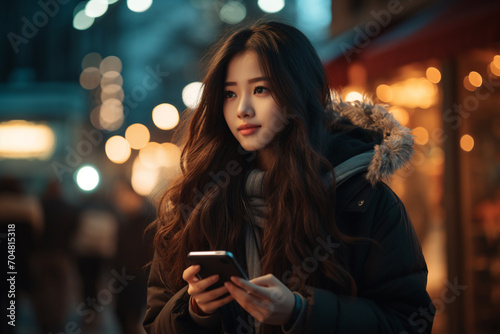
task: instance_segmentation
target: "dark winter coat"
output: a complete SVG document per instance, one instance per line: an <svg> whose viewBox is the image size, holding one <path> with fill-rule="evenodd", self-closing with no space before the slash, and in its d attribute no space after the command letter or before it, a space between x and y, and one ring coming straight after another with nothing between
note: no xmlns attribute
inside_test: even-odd
<svg viewBox="0 0 500 334"><path fill-rule="evenodd" d="M321 289L309 286L300 292L307 301L307 312L303 323L297 332L312 333L431 333L434 308L426 291L427 267L411 222L401 201L382 180L392 174L411 158L413 141L408 129L399 125L385 109L369 102L347 103L337 101L332 105L334 120L331 127L333 134L327 155L335 168L336 190L336 222L340 231L350 236L371 239L353 243L348 245L349 271L357 284L357 296L354 298L333 293L333 289ZM148 307L144 323L147 333L224 333L220 318L212 317L201 327L192 320L189 310L189 297L186 286L173 296L167 295L159 266L156 262L151 269L148 290ZM246 333L249 327L245 319L237 319L238 330ZM322 244L324 248L333 247L326 235Z"/></svg>

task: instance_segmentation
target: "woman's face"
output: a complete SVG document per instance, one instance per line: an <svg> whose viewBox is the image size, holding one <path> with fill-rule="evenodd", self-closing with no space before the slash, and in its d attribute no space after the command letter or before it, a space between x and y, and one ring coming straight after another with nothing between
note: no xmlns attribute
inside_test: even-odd
<svg viewBox="0 0 500 334"><path fill-rule="evenodd" d="M265 149L268 145L285 126L287 121L281 109L275 101L271 92L268 79L264 75L260 67L257 55L251 51L247 51L237 55L229 62L225 84L224 103L223 110L225 119L228 126L234 136L245 150L250 151L258 151L258 157L260 152Z"/></svg>

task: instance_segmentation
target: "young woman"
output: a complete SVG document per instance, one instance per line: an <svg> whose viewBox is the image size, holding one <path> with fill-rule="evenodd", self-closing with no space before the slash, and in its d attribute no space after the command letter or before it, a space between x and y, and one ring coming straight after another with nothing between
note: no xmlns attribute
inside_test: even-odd
<svg viewBox="0 0 500 334"><path fill-rule="evenodd" d="M382 181L410 159L413 142L409 130L401 126L381 107L367 102L345 103L336 98L333 102L321 62L310 42L300 31L284 23L267 22L237 31L214 46L205 78L201 102L192 115L187 139L181 155L181 174L161 199L156 223L155 252L148 285L148 306L144 324L148 333L413 333L431 332L434 308L426 291L427 268L411 223L400 200ZM188 251L223 250L232 252L248 274L249 281L233 277L220 288L208 288L219 279L218 275L197 279L200 265L188 265Z"/></svg>

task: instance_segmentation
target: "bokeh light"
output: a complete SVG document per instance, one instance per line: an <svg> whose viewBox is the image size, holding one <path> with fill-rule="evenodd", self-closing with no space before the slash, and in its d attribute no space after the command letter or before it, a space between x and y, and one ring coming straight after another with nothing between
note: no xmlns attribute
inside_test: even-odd
<svg viewBox="0 0 500 334"><path fill-rule="evenodd" d="M123 124L124 120L123 107L122 103L119 100L112 98L106 99L100 107L99 118L99 123L101 128L110 131L114 131L120 128Z"/></svg>
<svg viewBox="0 0 500 334"><path fill-rule="evenodd" d="M124 118L122 117L113 122L106 122L101 119L100 120L100 124L102 129L104 130L111 131L115 131L119 129L123 124L124 122Z"/></svg>
<svg viewBox="0 0 500 334"><path fill-rule="evenodd" d="M440 82L441 80L441 73L437 68L433 67L429 67L426 71L426 76L428 80L432 83L436 84Z"/></svg>
<svg viewBox="0 0 500 334"><path fill-rule="evenodd" d="M414 139L415 143L419 145L426 145L429 139L429 134L427 130L425 128L421 127L416 127L410 132L415 136Z"/></svg>
<svg viewBox="0 0 500 334"><path fill-rule="evenodd" d="M138 155L141 161L142 165L143 165L149 168L157 168L164 164L166 160L166 152L162 148L160 144L156 142L149 142L142 148L140 150Z"/></svg>
<svg viewBox="0 0 500 334"><path fill-rule="evenodd" d="M409 120L409 116L408 112L404 109L400 107L391 107L389 111L393 116L401 125L405 126L408 124Z"/></svg>
<svg viewBox="0 0 500 334"><path fill-rule="evenodd" d="M230 1L223 4L220 10L219 15L220 19L225 22L229 24L235 24L239 23L245 19L247 13L246 8L244 4L238 1Z"/></svg>
<svg viewBox="0 0 500 334"><path fill-rule="evenodd" d="M127 0L127 6L131 11L141 13L139 12L143 12L147 10L151 7L152 3L152 0Z"/></svg>
<svg viewBox="0 0 500 334"><path fill-rule="evenodd" d="M90 113L90 121L94 128L102 130L103 129L101 126L99 118L100 118L100 105L96 106Z"/></svg>
<svg viewBox="0 0 500 334"><path fill-rule="evenodd" d="M363 98L362 94L358 92L354 91L347 93L344 100L348 102L361 101Z"/></svg>
<svg viewBox="0 0 500 334"><path fill-rule="evenodd" d="M99 173L95 167L88 165L86 165L77 170L75 174L76 182L79 188L85 191L92 191L98 186L100 179Z"/></svg>
<svg viewBox="0 0 500 334"><path fill-rule="evenodd" d="M473 151L472 150L474 146L474 141L473 137L468 134L466 134L462 136L460 140L460 145L461 149L467 152Z"/></svg>
<svg viewBox="0 0 500 334"><path fill-rule="evenodd" d="M188 108L195 109L198 105L200 101L203 91L203 84L200 82L193 82L187 85L186 85L182 91L182 98L183 102Z"/></svg>
<svg viewBox="0 0 500 334"><path fill-rule="evenodd" d="M497 68L500 68L500 55L495 55L493 61L493 62Z"/></svg>
<svg viewBox="0 0 500 334"><path fill-rule="evenodd" d="M91 27L94 23L95 19L92 17L87 16L84 9L83 9L78 12L75 15L73 19L73 27L78 30L85 30Z"/></svg>
<svg viewBox="0 0 500 334"><path fill-rule="evenodd" d="M263 11L269 13L274 13L278 12L283 9L285 5L285 1L283 0L259 0L258 3L259 8Z"/></svg>
<svg viewBox="0 0 500 334"><path fill-rule="evenodd" d="M120 73L116 71L106 71L102 76L100 83L101 87L103 88L108 85L116 85L121 87L123 84L123 79Z"/></svg>
<svg viewBox="0 0 500 334"><path fill-rule="evenodd" d="M497 77L500 77L500 65L498 65L494 62L491 62L488 66L490 73Z"/></svg>
<svg viewBox="0 0 500 334"><path fill-rule="evenodd" d="M430 159L433 164L438 166L443 164L445 160L445 154L443 149L437 146L435 146L431 148L429 153Z"/></svg>
<svg viewBox="0 0 500 334"><path fill-rule="evenodd" d="M114 56L108 56L102 60L99 69L102 75L103 74L109 71L121 72L122 68L122 63L120 59L118 57Z"/></svg>
<svg viewBox="0 0 500 334"><path fill-rule="evenodd" d="M129 143L131 148L138 150L144 147L149 141L150 137L150 133L148 129L144 124L136 123L129 126L125 132L125 138Z"/></svg>
<svg viewBox="0 0 500 334"><path fill-rule="evenodd" d="M110 98L110 99L105 100L101 106L100 111L100 119L104 122L111 123L115 122L121 118L123 117L123 106L120 100Z"/></svg>
<svg viewBox="0 0 500 334"><path fill-rule="evenodd" d="M105 14L108 8L108 4L107 0L89 0L85 7L85 14L89 17L93 18L97 18Z"/></svg>
<svg viewBox="0 0 500 334"><path fill-rule="evenodd" d="M177 166L179 165L181 152L179 147L176 145L172 143L167 142L161 144L161 147L165 153L166 158L167 159L161 162L163 166L168 168L172 167Z"/></svg>
<svg viewBox="0 0 500 334"><path fill-rule="evenodd" d="M40 159L44 160L50 158L54 152L56 139L54 132L48 125L29 122L22 120L13 120L0 123L0 157L4 158L23 159L27 158L32 159Z"/></svg>
<svg viewBox="0 0 500 334"><path fill-rule="evenodd" d="M483 81L481 75L477 72L475 71L471 71L468 76L470 84L475 87L479 87L481 86Z"/></svg>
<svg viewBox="0 0 500 334"><path fill-rule="evenodd" d="M429 108L437 102L438 94L438 87L425 77L409 77L407 79L390 84L391 85L383 84L379 85L376 89L377 96L380 101L390 103L395 106L402 106L410 108L420 108L425 109Z"/></svg>
<svg viewBox="0 0 500 334"><path fill-rule="evenodd" d="M465 76L463 82L464 88L469 91L476 91L474 90L478 87L476 87L472 85L469 79L469 76Z"/></svg>
<svg viewBox="0 0 500 334"><path fill-rule="evenodd" d="M169 130L174 128L178 124L179 120L179 115L178 111L174 105L166 103L164 103L157 106L153 109L152 116L153 121L156 126L161 129L165 130Z"/></svg>
<svg viewBox="0 0 500 334"><path fill-rule="evenodd" d="M379 99L384 102L389 102L392 100L393 96L392 88L389 86L385 84L380 84L376 89L376 94Z"/></svg>
<svg viewBox="0 0 500 334"><path fill-rule="evenodd" d="M100 54L96 52L90 52L92 53L88 53L82 60L82 69L86 69L88 67L92 67L99 68L100 63L102 60L102 58Z"/></svg>
<svg viewBox="0 0 500 334"><path fill-rule="evenodd" d="M121 164L127 161L131 154L131 149L129 144L127 140L123 137L118 135L110 138L106 141L105 147L105 151L107 156L109 160L117 164Z"/></svg>
<svg viewBox="0 0 500 334"><path fill-rule="evenodd" d="M101 93L101 101L105 101L109 99L115 99L121 101L123 101L124 97L124 93L122 87L118 85L114 84L110 84L103 87Z"/></svg>
<svg viewBox="0 0 500 334"><path fill-rule="evenodd" d="M85 89L90 90L94 89L99 86L100 80L101 80L101 76L99 70L95 67L87 67L81 72L80 77L80 85Z"/></svg>
<svg viewBox="0 0 500 334"><path fill-rule="evenodd" d="M133 188L136 193L142 196L148 196L152 191L156 185L158 181L159 175L159 170L155 168L149 168L141 163L141 159L138 157L136 157L132 167L131 184Z"/></svg>

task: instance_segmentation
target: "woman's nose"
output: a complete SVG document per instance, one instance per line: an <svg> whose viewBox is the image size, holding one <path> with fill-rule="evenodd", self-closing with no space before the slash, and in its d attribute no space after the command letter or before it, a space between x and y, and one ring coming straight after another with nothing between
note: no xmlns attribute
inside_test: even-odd
<svg viewBox="0 0 500 334"><path fill-rule="evenodd" d="M237 116L240 118L254 117L255 113L251 99L251 97L245 96L243 96L240 101L238 105Z"/></svg>

